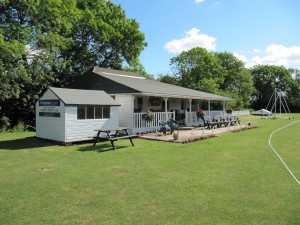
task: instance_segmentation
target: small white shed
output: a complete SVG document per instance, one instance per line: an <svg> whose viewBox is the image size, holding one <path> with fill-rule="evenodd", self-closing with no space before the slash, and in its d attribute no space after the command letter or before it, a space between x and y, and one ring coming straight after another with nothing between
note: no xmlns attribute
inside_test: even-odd
<svg viewBox="0 0 300 225"><path fill-rule="evenodd" d="M37 137L65 143L70 143L78 141L90 140L96 133L95 129L119 127L119 104L111 97L107 93L103 91L58 88L50 87L36 103L36 133Z"/></svg>

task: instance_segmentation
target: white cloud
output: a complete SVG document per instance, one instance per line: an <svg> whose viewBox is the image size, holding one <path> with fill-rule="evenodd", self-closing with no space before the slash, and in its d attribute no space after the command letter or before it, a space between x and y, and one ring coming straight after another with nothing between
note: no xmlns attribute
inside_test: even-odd
<svg viewBox="0 0 300 225"><path fill-rule="evenodd" d="M214 2L214 3L209 6L211 7L216 7L222 4L221 3L220 1L216 1L218 2Z"/></svg>
<svg viewBox="0 0 300 225"><path fill-rule="evenodd" d="M290 64L300 63L300 46L296 46L288 47L281 45L272 44L272 45L267 46L264 52L264 56L256 56L251 59L252 62L256 64L264 64L281 65L286 66Z"/></svg>
<svg viewBox="0 0 300 225"><path fill-rule="evenodd" d="M200 33L200 29L194 28L192 28L192 29L186 32L186 36L183 38L179 39L175 39L171 41L166 43L164 47L168 52L175 53L180 53L180 52L189 50L195 47L202 47L207 49L208 50L215 50L216 48L216 38L208 36L208 35Z"/></svg>
<svg viewBox="0 0 300 225"><path fill-rule="evenodd" d="M233 53L236 57L246 63L246 67L249 68L259 64L265 64L281 66L289 67L298 68L300 67L300 46L295 46L287 47L283 45L273 44L271 44L266 47L264 51L263 51L259 49L254 49L251 51L246 51L238 53Z"/></svg>
<svg viewBox="0 0 300 225"><path fill-rule="evenodd" d="M195 0L195 3L198 4L203 3L205 1L203 0Z"/></svg>
<svg viewBox="0 0 300 225"><path fill-rule="evenodd" d="M247 61L247 57L244 55L234 52L233 55L240 60L246 63Z"/></svg>
<svg viewBox="0 0 300 225"><path fill-rule="evenodd" d="M253 49L253 52L256 53L260 53L262 51L259 49Z"/></svg>
<svg viewBox="0 0 300 225"><path fill-rule="evenodd" d="M237 58L245 63L245 67L248 68L250 68L256 65L254 64L256 63L250 62L249 61L245 55L237 53L238 52L234 52L233 55Z"/></svg>

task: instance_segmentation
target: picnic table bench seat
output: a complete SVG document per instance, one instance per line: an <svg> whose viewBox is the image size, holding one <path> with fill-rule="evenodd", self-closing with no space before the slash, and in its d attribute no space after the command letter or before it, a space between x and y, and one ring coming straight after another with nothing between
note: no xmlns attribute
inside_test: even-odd
<svg viewBox="0 0 300 225"><path fill-rule="evenodd" d="M234 116L230 116L232 117L228 117L227 120L229 121L229 125L231 126L235 126L233 125L239 124L240 126L240 122L239 118L238 118Z"/></svg>
<svg viewBox="0 0 300 225"><path fill-rule="evenodd" d="M203 122L199 124L202 126L207 128L208 129L217 128L215 127L220 127L220 122L217 120L213 118L212 119L208 117L204 118L203 116L201 119Z"/></svg>
<svg viewBox="0 0 300 225"><path fill-rule="evenodd" d="M223 126L225 127L229 126L233 126L237 124L240 124L240 120L234 116L228 117L224 117L220 116L218 117L205 117L207 118L202 117L201 119L203 122L199 124L207 128L207 129L211 129L220 128Z"/></svg>
<svg viewBox="0 0 300 225"><path fill-rule="evenodd" d="M129 135L128 130L128 128L124 128L120 127L122 128L103 129L95 130L97 131L97 135L94 138L94 147L98 141L110 141L114 151L115 149L115 147L114 142L120 139L129 139L131 143L132 146L134 146L132 139L133 138L137 137L137 135ZM104 136L101 136L101 133L104 133ZM111 132L115 132L116 133L111 133Z"/></svg>

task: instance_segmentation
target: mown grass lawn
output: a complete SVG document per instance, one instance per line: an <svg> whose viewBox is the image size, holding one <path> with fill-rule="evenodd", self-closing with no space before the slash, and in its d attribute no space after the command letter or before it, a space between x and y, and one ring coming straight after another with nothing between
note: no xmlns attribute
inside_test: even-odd
<svg viewBox="0 0 300 225"><path fill-rule="evenodd" d="M300 224L300 187L292 178L268 145L269 136L273 130L300 119L299 113L294 120L279 119L275 120L261 120L257 116L259 128L235 133L228 133L218 137L186 144L167 143L135 139L135 147L131 147L129 140L118 140L116 151L110 150L111 146L107 144L99 144L94 148L90 143L66 147L36 139L33 132L6 134L0 134L0 224L140 224L275 224ZM300 178L300 121L273 135L273 145L290 166L296 177Z"/></svg>

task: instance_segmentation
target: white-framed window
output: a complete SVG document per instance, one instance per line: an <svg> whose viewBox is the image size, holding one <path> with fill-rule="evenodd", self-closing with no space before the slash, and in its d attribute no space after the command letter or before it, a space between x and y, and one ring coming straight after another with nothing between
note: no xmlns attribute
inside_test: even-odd
<svg viewBox="0 0 300 225"><path fill-rule="evenodd" d="M94 105L79 105L81 106L77 106L77 118L78 120L89 119L106 119L110 118L110 106Z"/></svg>

